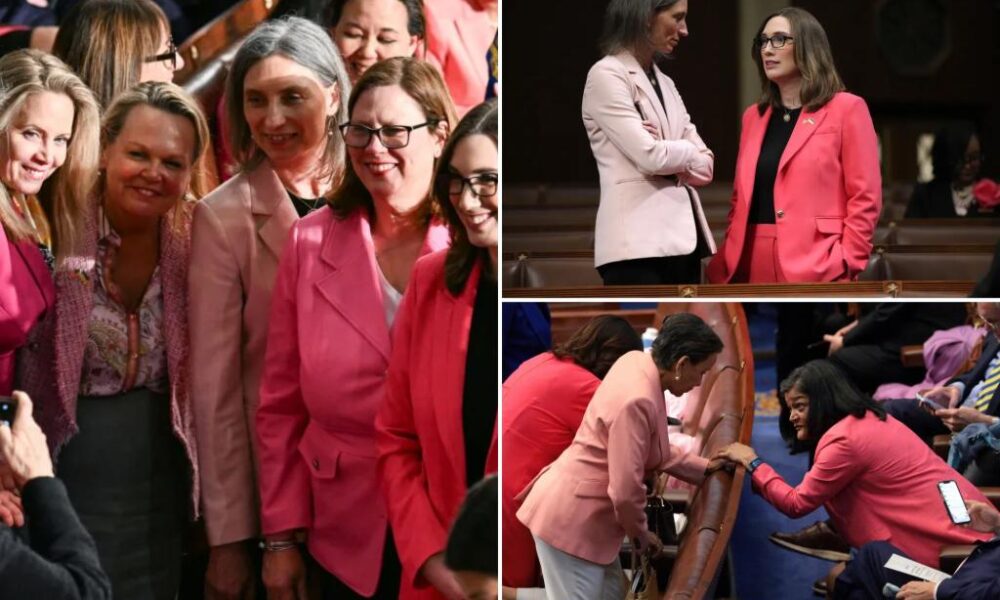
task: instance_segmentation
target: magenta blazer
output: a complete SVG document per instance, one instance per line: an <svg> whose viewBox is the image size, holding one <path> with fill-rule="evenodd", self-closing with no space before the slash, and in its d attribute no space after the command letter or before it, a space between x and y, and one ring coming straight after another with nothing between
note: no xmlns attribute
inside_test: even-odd
<svg viewBox="0 0 1000 600"><path fill-rule="evenodd" d="M369 222L361 209L340 220L326 207L295 223L281 257L271 301L270 324L256 420L259 455L263 533L270 534L292 529L306 529L310 554L328 571L359 594L371 595L376 589L381 568L388 519L376 475L375 415L384 398L391 346ZM447 247L449 234L444 226L432 225L428 230L422 253Z"/></svg>
<svg viewBox="0 0 1000 600"><path fill-rule="evenodd" d="M918 562L934 567L938 566L940 552L944 546L972 544L990 539L992 535L977 532L951 523L936 484L945 480L956 480L965 499L989 503L985 496L959 473L951 468L909 429L890 415L883 421L869 411L864 418L846 417L832 427L822 436L817 445L814 464L798 487L792 488L765 462L752 475L753 486L767 501L789 517L798 518L824 505L837 530L849 545L856 548L873 541L887 540Z"/></svg>
<svg viewBox="0 0 1000 600"><path fill-rule="evenodd" d="M6 230L0 225L0 395L10 395L14 388L15 370L15 357L18 350L27 343L31 330L39 320L49 316L54 305L55 289L50 272L40 252L32 241L15 242L9 239Z"/></svg>
<svg viewBox="0 0 1000 600"><path fill-rule="evenodd" d="M479 9L475 0L425 0L424 5L426 24L427 51L425 59L439 69L450 92L459 117L485 99L489 80L487 56L497 31L496 25L492 23L486 11Z"/></svg>
<svg viewBox="0 0 1000 600"><path fill-rule="evenodd" d="M462 415L467 345L480 272L477 265L460 296L453 296L444 285L445 251L422 258L415 267L394 327L393 346L386 397L376 420L379 477L388 507L393 533L403 569L403 578L399 598L403 600L444 599L443 595L418 576L419 570L430 556L444 551L449 529L467 492ZM485 468L485 474L496 473L498 466L497 430L495 425Z"/></svg>
<svg viewBox="0 0 1000 600"><path fill-rule="evenodd" d="M873 246L872 241L882 202L882 194L877 139L870 114L863 98L841 91L816 112L802 111L781 158L774 188L775 221L777 229L777 252L781 270L789 282L819 282L855 279L866 267ZM751 198L760 150L772 110L769 106L762 116L754 104L744 112L729 222L723 246L710 263L707 274L711 283L727 283L734 274L745 246Z"/></svg>

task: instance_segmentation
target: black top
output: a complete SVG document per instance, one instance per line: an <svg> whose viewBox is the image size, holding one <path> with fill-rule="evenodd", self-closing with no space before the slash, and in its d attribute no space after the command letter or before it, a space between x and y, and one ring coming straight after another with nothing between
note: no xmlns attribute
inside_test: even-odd
<svg viewBox="0 0 1000 600"><path fill-rule="evenodd" d="M783 108L775 108L772 112L762 144L756 168L749 217L750 224L775 224L774 186L781 157L793 131L801 109L787 110ZM783 118L787 113L789 117L788 122Z"/></svg>
<svg viewBox="0 0 1000 600"><path fill-rule="evenodd" d="M951 181L936 179L926 183L915 185L904 215L905 218L964 218L957 214L953 199ZM990 213L979 213L977 202L973 201L964 217L990 217Z"/></svg>
<svg viewBox="0 0 1000 600"><path fill-rule="evenodd" d="M466 463L467 488L472 486L483 477L497 414L497 368L498 360L497 337L497 281L485 273L481 276L477 289L468 341L463 398L463 429Z"/></svg>
<svg viewBox="0 0 1000 600"><path fill-rule="evenodd" d="M664 112L666 112L666 108L664 102L662 91L655 73L655 69L646 72L647 77L648 77L653 88L659 100L661 105L664 109Z"/></svg>
<svg viewBox="0 0 1000 600"><path fill-rule="evenodd" d="M22 503L30 531L30 545L18 537L14 530L0 524L0 598L30 598L52 600L86 600L111 598L111 586L100 566L95 543L73 510L62 482L52 477L40 477L27 482L22 491Z"/></svg>
<svg viewBox="0 0 1000 600"><path fill-rule="evenodd" d="M286 190L292 202L299 217L302 218L315 210L324 206L324 198L304 199L297 196Z"/></svg>

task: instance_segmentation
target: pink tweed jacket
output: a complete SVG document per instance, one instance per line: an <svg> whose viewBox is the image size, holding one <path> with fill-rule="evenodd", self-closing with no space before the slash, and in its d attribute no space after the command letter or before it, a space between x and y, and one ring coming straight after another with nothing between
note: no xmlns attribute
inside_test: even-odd
<svg viewBox="0 0 1000 600"><path fill-rule="evenodd" d="M54 456L78 431L76 420L77 400L93 298L98 237L98 211L96 205L87 217L81 232L79 249L60 263L55 270L56 302L55 319L46 319L33 329L28 345L18 357L17 384L33 398L35 416L47 437ZM164 325L170 386L172 429L184 447L191 470L191 507L194 517L198 516L199 479L193 411L189 397L187 303L187 284L193 203L186 203L174 209L161 220L160 274L162 282L164 310Z"/></svg>

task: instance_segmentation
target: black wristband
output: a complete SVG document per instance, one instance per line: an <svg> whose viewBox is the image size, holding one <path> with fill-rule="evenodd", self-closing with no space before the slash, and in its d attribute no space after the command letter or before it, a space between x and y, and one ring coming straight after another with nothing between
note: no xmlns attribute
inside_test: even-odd
<svg viewBox="0 0 1000 600"><path fill-rule="evenodd" d="M763 463L762 459L758 456L751 461L747 467L747 472L752 475L755 470Z"/></svg>

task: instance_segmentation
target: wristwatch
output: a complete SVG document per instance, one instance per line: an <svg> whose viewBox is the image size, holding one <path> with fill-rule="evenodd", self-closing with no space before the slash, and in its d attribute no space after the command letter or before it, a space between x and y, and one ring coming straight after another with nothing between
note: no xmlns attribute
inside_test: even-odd
<svg viewBox="0 0 1000 600"><path fill-rule="evenodd" d="M753 459L747 466L747 473L752 475L755 470L763 463L762 459L758 456Z"/></svg>

